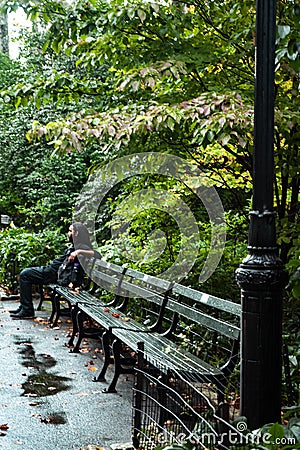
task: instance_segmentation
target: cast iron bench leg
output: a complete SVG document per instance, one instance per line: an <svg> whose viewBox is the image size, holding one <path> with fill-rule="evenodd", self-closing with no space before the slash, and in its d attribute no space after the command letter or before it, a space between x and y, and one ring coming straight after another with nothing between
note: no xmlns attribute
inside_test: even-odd
<svg viewBox="0 0 300 450"><path fill-rule="evenodd" d="M79 309L75 317L74 316L76 322L76 326L75 326L78 332L78 336L77 341L75 347L70 351L73 353L79 353L80 349L81 342L84 336L84 328L83 324L85 315Z"/></svg>
<svg viewBox="0 0 300 450"><path fill-rule="evenodd" d="M119 339L115 339L112 344L114 359L114 375L112 380L109 386L106 391L108 393L115 393L117 392L116 387L117 382L119 377L122 372L121 361L121 343Z"/></svg>
<svg viewBox="0 0 300 450"><path fill-rule="evenodd" d="M42 309L42 305L45 299L44 298L44 291L42 283L40 286L39 284L39 289L40 299L39 303L36 309L38 311L40 311Z"/></svg>
<svg viewBox="0 0 300 450"><path fill-rule="evenodd" d="M67 345L68 346L72 347L74 345L74 341L75 337L79 330L78 328L77 317L77 316L79 312L78 307L76 304L71 310L72 328L72 333Z"/></svg>
<svg viewBox="0 0 300 450"><path fill-rule="evenodd" d="M60 316L60 294L56 293L54 297L54 309L53 318L51 315L50 322L52 322L52 327L56 327L58 323L58 320Z"/></svg>
<svg viewBox="0 0 300 450"><path fill-rule="evenodd" d="M100 372L99 376L94 378L94 381L101 382L106 381L105 376L108 367L112 362L112 360L110 350L110 332L106 331L102 334L102 347L104 354L104 360L101 372Z"/></svg>
<svg viewBox="0 0 300 450"><path fill-rule="evenodd" d="M49 320L50 323L53 324L54 318L56 314L56 300L55 298L57 295L55 291L52 291L51 296L52 311Z"/></svg>

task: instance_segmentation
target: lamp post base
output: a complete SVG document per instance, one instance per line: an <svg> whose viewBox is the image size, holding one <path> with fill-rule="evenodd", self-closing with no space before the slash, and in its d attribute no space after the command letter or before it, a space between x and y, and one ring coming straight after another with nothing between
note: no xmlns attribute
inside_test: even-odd
<svg viewBox="0 0 300 450"><path fill-rule="evenodd" d="M276 256L274 248L256 249L249 247L250 253L236 272L236 280L241 289L242 314L241 323L242 334L241 339L241 415L247 417L249 429L255 429L269 422L280 422L281 415L282 349L282 290L287 281L287 275L281 262Z"/></svg>

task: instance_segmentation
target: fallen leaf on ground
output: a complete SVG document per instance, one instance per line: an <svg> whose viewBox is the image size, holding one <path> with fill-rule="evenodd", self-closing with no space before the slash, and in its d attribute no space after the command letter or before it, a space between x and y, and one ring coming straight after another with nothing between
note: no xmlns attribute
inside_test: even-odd
<svg viewBox="0 0 300 450"><path fill-rule="evenodd" d="M40 317L36 317L34 320L36 322L41 322L45 323L46 322L44 318Z"/></svg>
<svg viewBox="0 0 300 450"><path fill-rule="evenodd" d="M88 370L92 371L96 371L98 369L94 366L90 366Z"/></svg>
<svg viewBox="0 0 300 450"><path fill-rule="evenodd" d="M4 424L0 425L0 427L1 430L5 430L9 429L9 428L8 424Z"/></svg>
<svg viewBox="0 0 300 450"><path fill-rule="evenodd" d="M49 418L45 418L41 417L40 420L42 423L51 423L55 421L55 419L50 417Z"/></svg>
<svg viewBox="0 0 300 450"><path fill-rule="evenodd" d="M104 449L106 448L95 445L90 445L83 447L83 449L81 450L106 450Z"/></svg>

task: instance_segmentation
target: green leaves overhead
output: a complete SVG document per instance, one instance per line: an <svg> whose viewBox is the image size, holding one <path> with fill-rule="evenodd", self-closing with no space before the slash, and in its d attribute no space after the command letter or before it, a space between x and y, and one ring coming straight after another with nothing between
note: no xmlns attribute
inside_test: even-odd
<svg viewBox="0 0 300 450"><path fill-rule="evenodd" d="M219 95L210 92L190 101L186 101L173 105L155 103L146 108L142 105L132 105L90 115L79 114L61 122L49 122L46 126L42 126L38 122L34 122L32 131L28 133L28 139L46 137L47 140L52 140L56 148L70 151L71 149L81 150L82 145L92 140L98 140L102 145L102 152L117 139L118 148L122 145L129 145L133 135L140 136L144 134L151 138L151 133L161 133L165 136L177 133L179 140L187 145L197 146L201 145L205 146L213 142L218 142L222 145L237 143L242 147L246 147L246 142L241 137L252 126L253 110L243 104L240 96L235 94Z"/></svg>
<svg viewBox="0 0 300 450"><path fill-rule="evenodd" d="M87 94L100 96L105 94L114 97L116 87L132 96L148 100L152 94L164 101L181 101L188 98L196 97L209 88L215 89L216 76L220 85L229 86L236 90L237 84L229 73L242 69L245 79L241 82L252 85L254 48L252 42L247 39L254 23L248 8L248 26L241 18L241 8L236 8L234 2L228 1L230 15L226 12L224 21L224 7L216 3L206 4L201 2L188 5L170 1L159 2L125 1L115 0L110 2L98 1L88 2L84 1L66 2L39 2L35 1L22 5L31 19L44 24L45 40L42 50L68 54L76 58L76 66L88 71L99 69L103 73L102 65L106 66L107 71L104 78L93 77L94 81L92 89L88 77L78 78L65 75L65 80L59 79L54 72L43 79L44 90L37 81L31 83L25 97L29 100L49 101L45 93L55 98L55 89L65 92L64 102L72 91L78 101L77 94L85 93L82 84L87 86ZM23 97L19 86L13 89L12 97ZM63 99L63 95L60 91L59 99ZM118 98L123 101L124 94Z"/></svg>
<svg viewBox="0 0 300 450"><path fill-rule="evenodd" d="M277 39L276 43L277 45L276 60L278 67L283 63L288 63L291 69L295 71L298 75L299 80L300 66L300 8L298 2L290 2L286 9L285 14L281 19L277 29ZM300 84L298 80L299 85L298 88L300 91Z"/></svg>
<svg viewBox="0 0 300 450"><path fill-rule="evenodd" d="M45 105L64 108L62 117L28 121L27 139L30 145L45 145L58 155L79 151L83 154L91 150L92 165L102 164L106 160L142 150L174 153L196 162L198 166L212 177L218 186L232 189L238 187L248 192L251 188L252 162L255 58L255 2L249 0L237 2L233 0L217 1L194 0L184 3L173 0L101 0L49 1L30 0L20 2L34 26L34 45L28 46L21 77L10 84L5 83L1 95L5 107L26 107L33 104L36 108L43 109ZM299 125L300 121L299 70L299 2L279 0L277 5L275 141L275 196L276 206L281 220L288 216L292 224L297 219L299 186ZM13 10L18 2L14 0L2 3L7 10Z"/></svg>

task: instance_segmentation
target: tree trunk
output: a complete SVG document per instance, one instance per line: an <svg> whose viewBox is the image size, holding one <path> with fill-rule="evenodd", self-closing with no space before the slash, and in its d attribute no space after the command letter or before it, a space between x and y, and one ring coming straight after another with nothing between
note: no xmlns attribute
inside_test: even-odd
<svg viewBox="0 0 300 450"><path fill-rule="evenodd" d="M3 54L9 55L9 46L8 27L8 21L7 14L5 13L1 13L0 16L0 52L5 53Z"/></svg>

